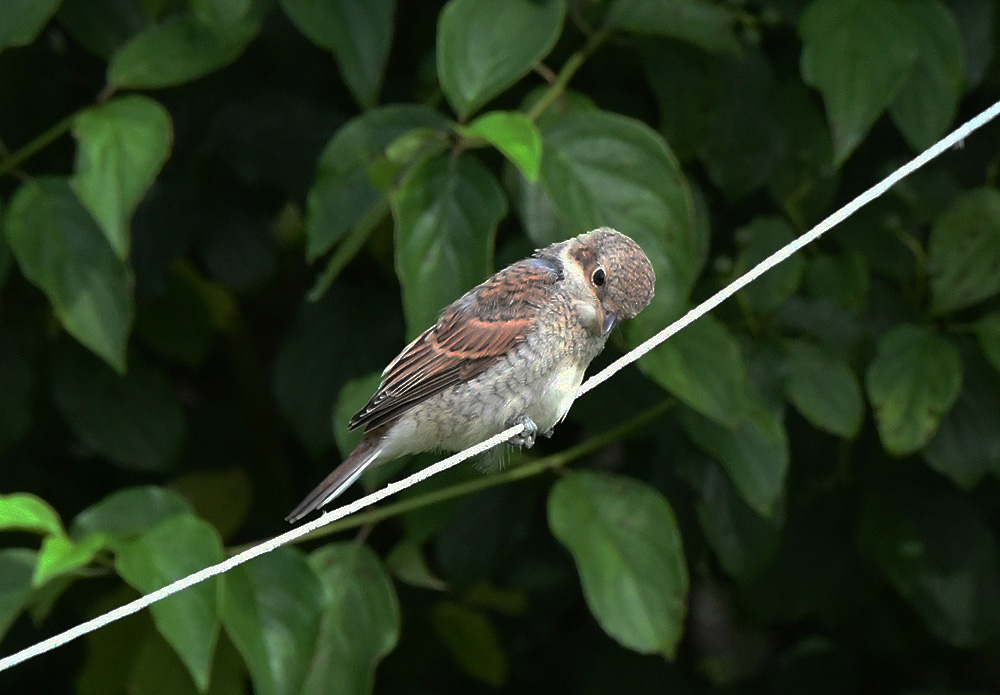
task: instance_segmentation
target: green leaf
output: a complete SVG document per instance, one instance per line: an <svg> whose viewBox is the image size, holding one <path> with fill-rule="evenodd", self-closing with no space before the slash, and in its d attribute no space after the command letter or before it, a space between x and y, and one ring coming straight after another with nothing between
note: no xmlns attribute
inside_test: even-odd
<svg viewBox="0 0 1000 695"><path fill-rule="evenodd" d="M303 553L297 549L287 547L278 549L230 571L226 576L222 618L226 632L237 647L249 669L255 692L259 695L290 695L300 692L315 647L322 609L323 592L319 580Z"/></svg>
<svg viewBox="0 0 1000 695"><path fill-rule="evenodd" d="M996 370L1000 371L1000 313L988 313L977 321L973 328L978 340L981 351L989 362Z"/></svg>
<svg viewBox="0 0 1000 695"><path fill-rule="evenodd" d="M139 486L119 490L81 512L75 518L72 525L72 537L79 539L97 533L103 533L120 540L130 540L166 520L179 515L190 515L191 507L183 497L168 489L152 486Z"/></svg>
<svg viewBox="0 0 1000 695"><path fill-rule="evenodd" d="M851 439L858 435L864 413L864 403L859 381L851 369L840 360L832 357L816 346L802 341L790 341L785 344L788 361L788 378L785 385L785 392L790 403L814 426L838 436Z"/></svg>
<svg viewBox="0 0 1000 695"><path fill-rule="evenodd" d="M59 535L63 533L62 523L58 514L49 504L42 499L34 495L26 493L14 493L10 494L0 494L0 530L20 530L47 535L52 534Z"/></svg>
<svg viewBox="0 0 1000 695"><path fill-rule="evenodd" d="M377 101L392 40L395 5L394 0L281 0L282 8L303 34L319 46L329 49L336 55L341 74L358 103L364 108L372 108Z"/></svg>
<svg viewBox="0 0 1000 695"><path fill-rule="evenodd" d="M890 112L894 122L914 151L922 151L936 142L948 129L955 117L965 81L961 38L955 18L949 10L937 0L911 0L903 5L915 30L918 49L917 59L906 81L891 105Z"/></svg>
<svg viewBox="0 0 1000 695"><path fill-rule="evenodd" d="M640 371L688 405L709 418L727 426L736 426L745 416L748 406L746 366L738 343L723 323L710 314L691 324L639 360ZM624 327L630 343L638 344L645 333L635 334L634 324L641 320L642 313L639 318ZM646 332L652 332L652 325Z"/></svg>
<svg viewBox="0 0 1000 695"><path fill-rule="evenodd" d="M32 578L36 557L35 551L21 548L2 548L0 552L0 640L3 637L23 608L32 590Z"/></svg>
<svg viewBox="0 0 1000 695"><path fill-rule="evenodd" d="M550 200L567 228L578 234L603 226L610 226L634 239L649 257L657 278L656 293L651 305L639 316L650 323L640 323L646 330L628 333L630 340L651 335L653 327L662 328L666 318L676 316L684 305L699 270L691 195L678 163L662 138L644 124L617 114L591 111L572 111L564 116L544 119L542 130L544 148L541 177Z"/></svg>
<svg viewBox="0 0 1000 695"><path fill-rule="evenodd" d="M880 339L876 355L866 371L866 387L882 443L888 453L899 456L915 452L929 441L958 396L962 381L962 362L956 349L949 341L926 327L904 324L892 329Z"/></svg>
<svg viewBox="0 0 1000 695"><path fill-rule="evenodd" d="M86 536L82 541L77 542L63 535L52 535L45 538L38 555L32 582L33 586L40 587L52 579L62 574L71 572L88 565L99 552L107 546L107 537L103 534L93 534Z"/></svg>
<svg viewBox="0 0 1000 695"><path fill-rule="evenodd" d="M531 183L518 171L511 169L505 182L511 195L513 206L528 239L538 247L541 247L567 239L574 235L558 216L541 183Z"/></svg>
<svg viewBox="0 0 1000 695"><path fill-rule="evenodd" d="M541 137L533 121L523 114L516 112L493 111L479 117L467 126L459 130L466 136L482 138L500 150L523 174L530 182L535 183L538 179L541 164L542 150Z"/></svg>
<svg viewBox="0 0 1000 695"><path fill-rule="evenodd" d="M325 147L319 159L315 179L307 199L306 233L307 241L306 255L310 262L328 251L333 244L364 221L383 196L369 180L368 168L389 146L406 133L419 128L432 128L446 133L449 122L439 113L422 105L408 104L381 107L365 113L352 120L338 130ZM372 225L379 220L369 220Z"/></svg>
<svg viewBox="0 0 1000 695"><path fill-rule="evenodd" d="M768 409L759 404L753 404L748 414L734 427L724 427L691 410L682 410L681 423L688 436L722 465L742 497L757 514L767 517L771 515L783 494L790 456L788 438L784 427L782 414Z"/></svg>
<svg viewBox="0 0 1000 695"><path fill-rule="evenodd" d="M114 99L82 112L74 118L74 134L78 141L74 173L69 183L102 229L109 243L121 259L127 259L131 245L130 220L136 208L169 156L172 137L170 115L157 101L138 95L129 95Z"/></svg>
<svg viewBox="0 0 1000 695"><path fill-rule="evenodd" d="M833 135L835 162L841 165L862 140L881 113L891 104L908 80L919 50L918 35L904 3L897 0L814 0L803 14L799 27L803 44L801 70L804 81L819 90L822 95Z"/></svg>
<svg viewBox="0 0 1000 695"><path fill-rule="evenodd" d="M236 24L227 27L224 33L205 24L192 14L178 14L145 29L133 37L112 56L107 68L107 80L110 86L122 88L151 89L173 86L189 82L206 75L235 61L260 30L261 12L255 11Z"/></svg>
<svg viewBox="0 0 1000 695"><path fill-rule="evenodd" d="M433 606L431 620L435 631L463 672L473 679L496 688L502 688L507 680L509 665L494 624L485 614L452 601L440 601Z"/></svg>
<svg viewBox="0 0 1000 695"><path fill-rule="evenodd" d="M928 241L928 268L930 272L931 296L930 309L933 314L939 315L972 305L997 293L1000 288L1000 191L990 188L983 188L964 193L935 222Z"/></svg>
<svg viewBox="0 0 1000 695"><path fill-rule="evenodd" d="M607 28L646 34L660 35L686 42L708 51L738 52L741 47L734 33L736 13L728 8L706 0L615 0L609 7L604 23Z"/></svg>
<svg viewBox="0 0 1000 695"><path fill-rule="evenodd" d="M234 26L238 26L242 22L247 20L253 11L255 0L189 0L189 5L193 14L198 20L218 33L222 33Z"/></svg>
<svg viewBox="0 0 1000 695"><path fill-rule="evenodd" d="M57 316L68 332L120 373L125 371L126 345L133 315L133 301L131 292L132 274L126 263L115 255L101 231L64 179L43 176L23 184L11 200L5 218L7 240L25 277L47 294Z"/></svg>
<svg viewBox="0 0 1000 695"><path fill-rule="evenodd" d="M800 283L805 262L802 254L795 254L741 290L738 296L755 312L767 314L775 311L796 291ZM734 269L734 276L742 275L795 238L793 231L784 220L778 217L757 217L748 226L736 231L736 241L742 248Z"/></svg>
<svg viewBox="0 0 1000 695"><path fill-rule="evenodd" d="M170 518L148 530L135 540L120 546L116 556L116 569L125 581L142 593L149 593L185 576L221 561L224 557L221 540L210 525L191 515L182 514ZM211 578L157 603L150 608L156 628L170 644L186 667L199 690L204 691L208 686L214 652L219 632L219 579Z"/></svg>
<svg viewBox="0 0 1000 695"><path fill-rule="evenodd" d="M971 489L988 473L1000 474L1000 384L995 373L983 360L967 356L962 388L953 406L942 420L937 432L921 453L930 467L954 481L960 488Z"/></svg>
<svg viewBox="0 0 1000 695"><path fill-rule="evenodd" d="M704 465L694 484L699 496L696 507L699 522L709 543L724 569L729 575L738 579L745 579L755 576L770 561L778 546L784 521L783 508L768 516L761 516L747 504L719 465L710 463Z"/></svg>
<svg viewBox="0 0 1000 695"><path fill-rule="evenodd" d="M561 32L566 8L565 0L450 0L439 15L437 39L437 69L442 89L450 105L463 121L472 113L519 80L550 52Z"/></svg>
<svg viewBox="0 0 1000 695"><path fill-rule="evenodd" d="M576 561L587 605L605 631L625 647L643 653L659 653L672 659L682 634L688 588L688 578L677 524L669 504L658 492L644 483L621 476L587 471L569 473L557 481L548 497L548 519L553 535L567 546Z"/></svg>
<svg viewBox="0 0 1000 695"><path fill-rule="evenodd" d="M923 620L929 630L945 643L960 648L980 647L996 640L1000 623L1000 568L994 535L969 498L960 496L945 489L932 491L900 490L880 493L867 501L860 514L860 544L873 563L893 587Z"/></svg>
<svg viewBox="0 0 1000 695"><path fill-rule="evenodd" d="M506 200L500 185L489 171L471 155L463 154L458 157L434 156L417 165L391 199L396 226L396 266L401 286L409 336L415 335L433 323L442 308L488 276L491 272L494 240L497 225L507 212Z"/></svg>
<svg viewBox="0 0 1000 695"><path fill-rule="evenodd" d="M33 42L59 7L60 0L0 0L0 16L3 20L0 24L0 51L10 47L25 46Z"/></svg>
<svg viewBox="0 0 1000 695"><path fill-rule="evenodd" d="M130 666L126 674L127 685L120 691L133 695L243 695L246 691L246 668L236 649L225 639L221 639L214 656L207 690L198 688L183 663L168 643L154 631L147 630L134 650L133 660L123 662ZM111 668L120 669L121 658L112 661ZM100 690L98 695L106 695L110 690Z"/></svg>
<svg viewBox="0 0 1000 695"><path fill-rule="evenodd" d="M50 371L53 394L60 411L78 438L96 453L125 468L148 471L168 469L176 459L184 438L185 418L172 385L163 373L136 358L125 376L119 376L83 351L69 344L63 344L54 351Z"/></svg>
<svg viewBox="0 0 1000 695"><path fill-rule="evenodd" d="M361 440L364 433L362 428L349 430L348 425L351 418L366 405L381 383L382 373L374 372L366 376L347 381L340 390L333 412L333 432L341 457L346 458L353 450Z"/></svg>
<svg viewBox="0 0 1000 695"><path fill-rule="evenodd" d="M306 695L360 695L371 692L375 669L379 661L393 649L398 641L400 629L400 610L392 583L377 557L367 546L349 543L327 545L311 555L310 563L320 578L325 594L324 608L316 644L302 693Z"/></svg>
<svg viewBox="0 0 1000 695"><path fill-rule="evenodd" d="M399 580L416 587L441 591L447 589L448 584L434 574L429 567L420 544L412 539L405 538L394 546L385 559L386 568Z"/></svg>

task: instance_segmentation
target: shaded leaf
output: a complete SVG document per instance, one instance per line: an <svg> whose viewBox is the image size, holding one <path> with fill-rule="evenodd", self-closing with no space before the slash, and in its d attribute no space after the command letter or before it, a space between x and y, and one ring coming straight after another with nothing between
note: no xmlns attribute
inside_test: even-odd
<svg viewBox="0 0 1000 695"><path fill-rule="evenodd" d="M215 324L212 314L212 305L217 301L219 293L225 291L214 287L186 263L178 263L171 269L163 294L138 304L134 332L151 348L168 359L176 360L191 368L197 368L203 361L213 345Z"/></svg>
<svg viewBox="0 0 1000 695"><path fill-rule="evenodd" d="M141 470L164 470L174 462L182 444L185 430L185 419L172 385L164 374L139 359L134 359L126 376L119 376L85 352L65 343L54 351L50 371L53 394L60 411L78 438L95 452L125 468Z"/></svg>
<svg viewBox="0 0 1000 695"><path fill-rule="evenodd" d="M974 304L1000 291L1000 192L989 187L968 192L959 197L935 222L928 241L928 266L931 276L931 312L939 315Z"/></svg>
<svg viewBox="0 0 1000 695"><path fill-rule="evenodd" d="M1000 474L1000 384L994 372L980 359L966 357L962 388L954 404L943 419L936 433L921 452L930 467L948 477L961 487L967 489L974 487L988 473Z"/></svg>
<svg viewBox="0 0 1000 695"><path fill-rule="evenodd" d="M893 120L913 150L921 151L930 146L945 134L955 117L964 84L964 76L962 46L958 26L952 13L939 0L912 0L903 5L915 30L918 49L916 62L910 70L908 78L891 104L890 111Z"/></svg>
<svg viewBox="0 0 1000 695"><path fill-rule="evenodd" d="M785 150L784 133L779 129L776 114L777 84L770 65L760 50L747 50L721 61L713 75L717 81L717 91L709 114L701 114L707 121L704 140L698 150L699 159L707 171L712 182L733 200L745 197L765 185Z"/></svg>
<svg viewBox="0 0 1000 695"><path fill-rule="evenodd" d="M541 164L542 148L541 137L533 121L523 114L515 112L493 111L480 116L467 126L461 128L461 132L467 136L482 138L497 148L514 164L531 183L535 183L538 179Z"/></svg>
<svg viewBox="0 0 1000 695"><path fill-rule="evenodd" d="M739 295L753 311L763 313L773 312L796 291L801 280L805 260L801 254L794 254L740 291ZM736 241L742 247L734 271L734 276L742 275L795 238L793 231L784 220L778 217L757 217L748 226L736 231Z"/></svg>
<svg viewBox="0 0 1000 695"><path fill-rule="evenodd" d="M59 6L61 0L0 0L0 16L3 20L0 24L0 51L6 48L27 45L35 40Z"/></svg>
<svg viewBox="0 0 1000 695"><path fill-rule="evenodd" d="M229 26L222 32L202 22L193 14L176 14L141 31L115 52L108 64L107 79L109 85L122 88L151 89L174 86L195 80L235 61L260 30L260 11L254 11L239 22Z"/></svg>
<svg viewBox="0 0 1000 695"><path fill-rule="evenodd" d="M495 627L487 615L457 603L449 601L440 601L433 606L431 620L435 631L461 669L473 679L500 689L507 681L508 661Z"/></svg>
<svg viewBox="0 0 1000 695"><path fill-rule="evenodd" d="M734 427L724 427L691 410L682 410L681 423L688 436L722 465L742 497L754 511L763 516L771 515L783 494L790 456L788 439L781 414L755 403L744 418Z"/></svg>
<svg viewBox="0 0 1000 695"><path fill-rule="evenodd" d="M150 8L139 3L125 2L121 0L62 0L57 15L59 26L67 31L73 39L94 55L106 61L112 56L114 52L130 38L148 25L150 21Z"/></svg>
<svg viewBox="0 0 1000 695"><path fill-rule="evenodd" d="M405 538L394 546L385 559L386 568L399 580L413 586L441 591L447 589L447 584L432 572L427 563L422 549L419 543L411 539Z"/></svg>
<svg viewBox="0 0 1000 695"><path fill-rule="evenodd" d="M125 581L141 592L148 593L224 559L221 541L211 526L191 515L181 514L172 517L148 530L135 540L122 545L116 552L116 569ZM219 629L219 579L211 578L188 588L155 604L150 608L154 624L183 662L199 690L204 691L208 686Z"/></svg>
<svg viewBox="0 0 1000 695"><path fill-rule="evenodd" d="M994 536L971 501L940 488L933 493L911 490L884 492L870 498L860 512L860 544L875 566L939 639L952 646L966 648L987 644L996 639L1000 622L1000 568Z"/></svg>
<svg viewBox="0 0 1000 695"><path fill-rule="evenodd" d="M744 418L748 406L746 366L738 343L723 323L710 314L691 324L639 360L639 367L647 376L688 405L709 418L729 426L734 426ZM638 344L642 339L642 335L634 336L631 326L634 321L624 327L631 343Z"/></svg>
<svg viewBox="0 0 1000 695"><path fill-rule="evenodd" d="M606 28L629 31L634 33L660 35L684 41L709 51L737 52L741 47L734 33L736 14L727 7L705 0L615 0L610 6L604 20Z"/></svg>
<svg viewBox="0 0 1000 695"><path fill-rule="evenodd" d="M311 261L324 253L345 234L366 220L382 196L370 181L368 170L373 161L401 136L417 128L432 128L445 132L448 126L447 120L437 112L421 105L396 105L382 107L362 114L339 129L325 147L320 157L314 182L307 199L306 235L307 239L307 256ZM372 226L379 220L369 220Z"/></svg>
<svg viewBox="0 0 1000 695"><path fill-rule="evenodd" d="M182 494L190 503L196 515L210 523L217 531L224 541L228 540L240 530L246 521L252 505L253 490L249 476L244 469L235 467L221 470L196 470L181 476L172 483L171 488Z"/></svg>
<svg viewBox="0 0 1000 695"><path fill-rule="evenodd" d="M437 39L437 68L442 90L461 121L519 80L552 49L561 32L566 8L565 0L450 0L439 15Z"/></svg>
<svg viewBox="0 0 1000 695"><path fill-rule="evenodd" d="M801 74L805 82L818 89L822 95L832 131L836 164L842 163L863 139L880 114L891 104L908 79L919 49L918 35L904 4L898 0L817 0L811 3L801 18L799 29L802 40Z"/></svg>
<svg viewBox="0 0 1000 695"><path fill-rule="evenodd" d="M371 692L375 669L379 661L394 648L399 638L400 612L394 588L379 560L367 546L347 543L325 546L311 555L310 563L320 578L324 590L325 600L316 646L302 693L306 695L358 695Z"/></svg>
<svg viewBox="0 0 1000 695"><path fill-rule="evenodd" d="M222 618L227 633L237 647L249 669L255 692L261 695L289 695L300 692L316 642L322 607L323 593L318 578L301 551L286 546L227 572Z"/></svg>
<svg viewBox="0 0 1000 695"><path fill-rule="evenodd" d="M458 157L434 156L417 165L392 197L393 214L396 221L396 266L401 286L409 336L414 336L434 322L440 310L491 273L494 238L497 226L507 210L503 191L491 173L471 155L464 154Z"/></svg>
<svg viewBox="0 0 1000 695"><path fill-rule="evenodd" d="M43 177L31 180L20 187L10 202L5 218L7 240L24 276L47 295L57 316L68 332L120 373L125 371L126 345L133 315L133 302L130 288L132 276L127 264L115 255L96 223L78 200L65 179Z"/></svg>
<svg viewBox="0 0 1000 695"><path fill-rule="evenodd" d="M0 494L0 530L20 530L47 535L52 534L59 535L63 533L62 523L58 514L49 504L42 499L32 494L24 493Z"/></svg>
<svg viewBox="0 0 1000 695"><path fill-rule="evenodd" d="M988 361L996 370L1000 371L1000 313L988 313L976 322L974 329L981 350Z"/></svg>
<svg viewBox="0 0 1000 695"><path fill-rule="evenodd" d="M315 43L335 53L342 76L361 107L370 108L376 104L392 39L395 0L281 0L282 7L299 29Z"/></svg>
<svg viewBox="0 0 1000 695"><path fill-rule="evenodd" d="M682 633L688 587L688 576L676 522L669 504L658 492L644 483L621 476L587 471L570 473L559 479L550 492L548 504L548 518L551 531L570 551L576 562L587 604L604 630L622 645L642 653L659 653L672 659Z"/></svg>
<svg viewBox="0 0 1000 695"><path fill-rule="evenodd" d="M32 590L32 576L35 565L36 555L35 551L21 548L2 548L0 552L0 640L21 611Z"/></svg>
<svg viewBox="0 0 1000 695"><path fill-rule="evenodd" d="M845 438L853 438L857 436L861 426L864 412L864 403L859 380L848 366L841 361L828 355L818 347L802 341L790 341L785 344L788 361L788 378L785 385L785 391L789 401L810 423L820 429Z"/></svg>
<svg viewBox="0 0 1000 695"><path fill-rule="evenodd" d="M136 208L169 156L172 137L170 115L157 101L138 95L129 95L114 99L81 112L74 120L74 135L78 141L74 172L70 184L88 210L101 227L109 243L120 258L127 259L131 245L130 220Z"/></svg>
<svg viewBox="0 0 1000 695"><path fill-rule="evenodd" d="M898 456L909 454L923 447L935 433L942 419L948 412L958 396L962 381L962 364L958 352L951 343L928 328L901 323L880 339L876 356L867 369L865 383L883 445L888 453Z"/></svg>
<svg viewBox="0 0 1000 695"><path fill-rule="evenodd" d="M699 521L708 541L723 567L729 575L738 579L745 579L756 575L770 560L777 548L784 522L783 508L768 516L762 516L749 506L720 467L712 462L701 466L701 475L693 482L699 494L696 509Z"/></svg>
<svg viewBox="0 0 1000 695"><path fill-rule="evenodd" d="M403 345L402 326L396 313L387 309L398 302L391 293L366 287L340 285L336 296L328 295L318 302L304 304L287 331L274 364L273 387L280 412L287 418L300 441L313 456L318 456L335 443L332 416L335 403L345 380L382 368ZM341 301L345 297L354 297L357 301Z"/></svg>
<svg viewBox="0 0 1000 695"><path fill-rule="evenodd" d="M997 15L997 6L993 0L946 0L947 5L951 11L962 38L962 47L966 84L969 88L977 86L983 81L994 54L994 28Z"/></svg>

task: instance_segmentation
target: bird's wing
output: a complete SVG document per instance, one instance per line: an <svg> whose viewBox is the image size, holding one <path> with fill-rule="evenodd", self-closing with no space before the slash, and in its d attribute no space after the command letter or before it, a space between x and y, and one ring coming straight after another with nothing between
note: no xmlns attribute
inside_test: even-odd
<svg viewBox="0 0 1000 695"><path fill-rule="evenodd" d="M444 310L436 323L407 346L386 368L380 386L367 405L354 415L349 424L351 429L364 425L369 429L388 423L412 407L453 385L472 379L503 358L529 334L536 324L539 312L546 302L552 287L562 276L559 261L548 257L527 259L509 266L469 292Z"/></svg>

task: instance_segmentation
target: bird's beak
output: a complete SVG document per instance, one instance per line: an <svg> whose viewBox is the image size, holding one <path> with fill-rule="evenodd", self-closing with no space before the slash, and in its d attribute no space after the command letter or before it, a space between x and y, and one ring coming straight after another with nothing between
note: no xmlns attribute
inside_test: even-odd
<svg viewBox="0 0 1000 695"><path fill-rule="evenodd" d="M602 335L606 336L617 325L618 319L614 312L604 310L604 317L602 327Z"/></svg>

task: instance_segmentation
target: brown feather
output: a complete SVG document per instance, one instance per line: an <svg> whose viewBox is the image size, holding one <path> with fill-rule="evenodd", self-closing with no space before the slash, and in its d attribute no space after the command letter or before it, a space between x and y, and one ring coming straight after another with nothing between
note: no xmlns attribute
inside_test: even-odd
<svg viewBox="0 0 1000 695"><path fill-rule="evenodd" d="M368 403L349 421L351 430L363 425L370 430L393 420L410 408L456 384L473 379L501 359L526 338L537 322L537 317L552 287L561 277L560 263L554 258L540 257L521 261L501 271L446 308L441 314L436 324L420 335L386 368L381 385Z"/></svg>

